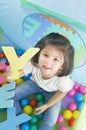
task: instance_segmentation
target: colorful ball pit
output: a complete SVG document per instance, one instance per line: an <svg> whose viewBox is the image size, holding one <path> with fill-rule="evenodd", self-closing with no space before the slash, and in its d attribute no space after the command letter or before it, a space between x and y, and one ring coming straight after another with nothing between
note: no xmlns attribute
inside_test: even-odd
<svg viewBox="0 0 86 130"><path fill-rule="evenodd" d="M83 110L83 106L84 106L86 100L86 96L85 92L86 90L86 86L82 86L77 83L75 83L73 89L70 91L68 93L64 98L62 102L62 107L59 115L57 119L57 125L56 125L58 130L64 126L69 130L76 130L75 127L77 125L75 125L77 122L80 115ZM61 123L59 116L60 118L60 115L64 117L64 122L63 119Z"/></svg>

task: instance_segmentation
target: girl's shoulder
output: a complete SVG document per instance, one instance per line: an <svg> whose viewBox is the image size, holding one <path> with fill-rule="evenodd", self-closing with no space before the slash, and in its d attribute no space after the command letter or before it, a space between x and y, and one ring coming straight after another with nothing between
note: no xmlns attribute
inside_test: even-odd
<svg viewBox="0 0 86 130"><path fill-rule="evenodd" d="M57 81L59 84L59 90L61 91L65 91L63 92L69 91L73 88L74 84L74 81L68 76L64 76L62 77L58 77L58 81Z"/></svg>

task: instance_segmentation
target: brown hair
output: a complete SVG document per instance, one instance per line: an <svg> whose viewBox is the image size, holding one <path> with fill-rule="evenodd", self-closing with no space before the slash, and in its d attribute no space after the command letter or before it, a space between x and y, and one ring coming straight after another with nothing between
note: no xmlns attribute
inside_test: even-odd
<svg viewBox="0 0 86 130"><path fill-rule="evenodd" d="M31 60L31 61L34 65L39 63L38 62L39 55L41 51L42 50L44 49L46 45L52 45L56 47L59 51L61 51L64 57L64 63L61 71L58 75L59 77L64 76L66 76L71 73L74 66L74 49L72 45L71 45L69 40L63 36L58 33L51 33L47 35L40 40L35 46L36 47L40 48L40 50Z"/></svg>

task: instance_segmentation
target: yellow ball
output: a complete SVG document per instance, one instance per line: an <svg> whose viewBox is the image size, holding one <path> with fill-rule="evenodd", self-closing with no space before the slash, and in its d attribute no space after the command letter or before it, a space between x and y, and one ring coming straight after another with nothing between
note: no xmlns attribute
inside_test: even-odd
<svg viewBox="0 0 86 130"><path fill-rule="evenodd" d="M78 118L80 111L76 110L74 111L73 112L73 118L76 119Z"/></svg>
<svg viewBox="0 0 86 130"><path fill-rule="evenodd" d="M16 86L17 86L24 82L25 81L21 78L20 78L16 80Z"/></svg>
<svg viewBox="0 0 86 130"><path fill-rule="evenodd" d="M72 117L72 112L69 110L65 110L63 113L64 118L68 120L69 119Z"/></svg>
<svg viewBox="0 0 86 130"><path fill-rule="evenodd" d="M84 94L84 100L86 103L86 94Z"/></svg>
<svg viewBox="0 0 86 130"><path fill-rule="evenodd" d="M32 107L29 105L27 105L23 108L23 112L27 114L32 114Z"/></svg>
<svg viewBox="0 0 86 130"><path fill-rule="evenodd" d="M0 86L3 87L1 86L5 86L9 83L4 83Z"/></svg>

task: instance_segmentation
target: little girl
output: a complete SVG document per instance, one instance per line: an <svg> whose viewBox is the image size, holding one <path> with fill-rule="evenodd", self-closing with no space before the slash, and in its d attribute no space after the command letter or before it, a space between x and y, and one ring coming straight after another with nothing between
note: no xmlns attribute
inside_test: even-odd
<svg viewBox="0 0 86 130"><path fill-rule="evenodd" d="M70 77L68 76L72 71L74 63L74 49L70 43L68 39L61 35L57 33L51 33L47 35L38 42L35 47L41 48L40 49L40 50L28 63L27 62L23 68L23 74L26 75L29 73L33 73L32 74L31 78L20 85L15 89L14 104L16 108L16 113L19 114L21 113L20 105L19 104L19 100L25 97L30 96L33 94L40 92L44 95L45 99L45 104L35 109L34 113L37 115L43 112L44 112L44 116L42 125L37 129L40 130L52 130L53 128L53 126L56 122L61 106L61 101L66 94L72 89L74 83Z"/></svg>

